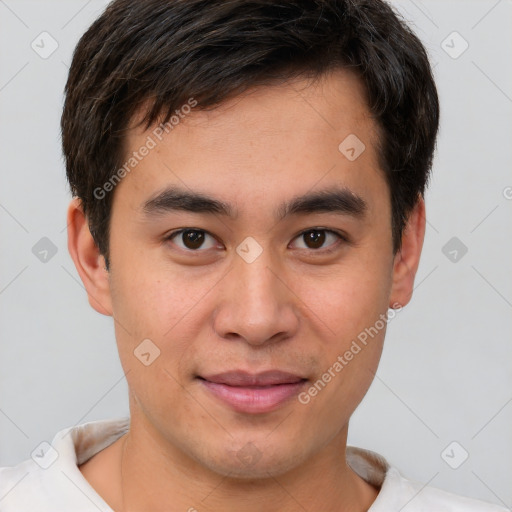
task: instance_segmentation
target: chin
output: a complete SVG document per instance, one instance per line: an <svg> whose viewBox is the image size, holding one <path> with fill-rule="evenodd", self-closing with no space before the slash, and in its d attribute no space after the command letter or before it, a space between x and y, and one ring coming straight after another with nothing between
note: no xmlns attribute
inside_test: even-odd
<svg viewBox="0 0 512 512"><path fill-rule="evenodd" d="M219 452L218 446L214 448L216 454L208 458L203 453L200 462L205 466L219 475L233 479L250 481L255 480L264 480L284 474L292 470L303 462L305 455L296 453L293 446L277 446L268 445L262 448L251 441L238 443L234 449L235 442Z"/></svg>

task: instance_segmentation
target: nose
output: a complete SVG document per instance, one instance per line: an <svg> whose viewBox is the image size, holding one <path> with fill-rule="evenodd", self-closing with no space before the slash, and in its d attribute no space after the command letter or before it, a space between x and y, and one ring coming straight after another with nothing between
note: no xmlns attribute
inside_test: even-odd
<svg viewBox="0 0 512 512"><path fill-rule="evenodd" d="M296 332L299 324L297 298L291 287L290 276L285 274L281 267L271 258L270 250L264 250L257 259L249 263L239 256L235 255L232 268L220 283L218 304L215 310L214 319L214 328L217 334L226 339L242 339L247 343L255 346L272 343L292 337Z"/></svg>

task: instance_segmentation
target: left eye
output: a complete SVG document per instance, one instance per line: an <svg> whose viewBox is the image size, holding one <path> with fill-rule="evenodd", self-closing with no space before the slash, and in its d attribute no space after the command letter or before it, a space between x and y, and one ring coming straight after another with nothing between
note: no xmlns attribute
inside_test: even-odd
<svg viewBox="0 0 512 512"><path fill-rule="evenodd" d="M214 237L207 233L206 231L197 229L184 229L173 232L167 239L172 241L175 237L179 241L181 241L183 245L181 245L175 242L174 243L183 249L188 250L194 251L201 248L204 249L209 249L215 246L215 241ZM203 245L207 236L213 241L209 244L206 244L206 248Z"/></svg>
<svg viewBox="0 0 512 512"><path fill-rule="evenodd" d="M311 249L316 250L321 249L326 240L330 238L336 240L344 240L343 236L331 230L323 229L311 229L301 233L295 240L302 240L305 244L301 247L298 248L305 249ZM330 244L331 246L335 244Z"/></svg>

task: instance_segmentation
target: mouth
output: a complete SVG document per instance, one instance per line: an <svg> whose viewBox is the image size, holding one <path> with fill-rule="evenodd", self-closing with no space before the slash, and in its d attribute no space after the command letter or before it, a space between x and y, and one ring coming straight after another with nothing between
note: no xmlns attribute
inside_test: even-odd
<svg viewBox="0 0 512 512"><path fill-rule="evenodd" d="M277 370L272 370L253 375L244 371L232 371L211 375L199 376L197 377L208 393L221 402L238 412L257 414L270 412L282 406L301 391L305 385L307 379L298 375Z"/></svg>

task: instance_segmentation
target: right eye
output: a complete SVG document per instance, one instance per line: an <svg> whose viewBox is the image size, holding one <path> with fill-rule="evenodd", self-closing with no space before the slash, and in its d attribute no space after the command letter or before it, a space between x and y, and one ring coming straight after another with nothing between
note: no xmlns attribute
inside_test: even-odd
<svg viewBox="0 0 512 512"><path fill-rule="evenodd" d="M185 229L176 230L170 233L165 239L167 241L177 239L172 242L182 249L188 251L197 252L204 245L205 239L210 238L214 242L207 243L207 248L203 247L202 250L206 250L215 246L215 238L204 230L192 228L183 228ZM178 242L181 242L181 246Z"/></svg>

